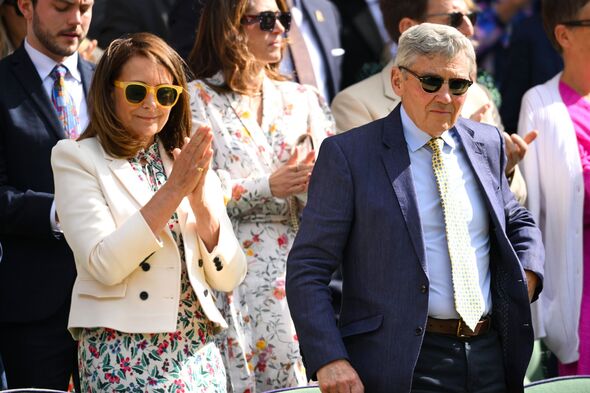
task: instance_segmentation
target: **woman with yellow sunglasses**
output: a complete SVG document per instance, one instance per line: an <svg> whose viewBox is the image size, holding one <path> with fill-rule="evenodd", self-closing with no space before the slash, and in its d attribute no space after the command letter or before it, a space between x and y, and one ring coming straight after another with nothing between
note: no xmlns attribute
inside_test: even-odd
<svg viewBox="0 0 590 393"><path fill-rule="evenodd" d="M140 33L116 40L106 50L97 67L89 97L90 121L85 133L76 141L63 139L53 150L52 163L55 179L55 200L61 228L74 254L78 275L74 286L68 327L79 344L78 350L81 387L84 392L125 391L189 391L226 392L226 377L220 352L215 343L216 334L228 325L214 303L213 290L230 291L242 281L246 271L245 257L235 236L225 210L219 179L209 168L212 155L210 129L201 126L190 139L191 119L182 59L163 41L152 34Z"/></svg>

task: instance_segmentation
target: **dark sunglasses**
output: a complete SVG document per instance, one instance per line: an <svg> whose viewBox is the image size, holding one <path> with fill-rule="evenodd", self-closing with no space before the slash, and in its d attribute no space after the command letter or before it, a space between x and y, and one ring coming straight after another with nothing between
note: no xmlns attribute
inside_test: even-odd
<svg viewBox="0 0 590 393"><path fill-rule="evenodd" d="M464 16L465 18L466 16L474 27L476 23L478 14L477 12L473 12L466 14L459 12L453 12L449 13L444 13L430 14L426 16L426 18L440 16L449 16L449 21L448 25L455 28L459 28L462 25Z"/></svg>
<svg viewBox="0 0 590 393"><path fill-rule="evenodd" d="M573 20L562 22L560 24L571 27L586 27L590 26L590 19L587 19L583 20Z"/></svg>
<svg viewBox="0 0 590 393"><path fill-rule="evenodd" d="M439 76L421 76L407 68L402 66L397 66L401 70L406 71L419 80L421 84L423 91L430 93L434 93L440 90L440 89L445 82L445 79ZM474 83L469 80L458 78L450 78L448 81L449 90L451 94L458 96L465 94L470 86Z"/></svg>
<svg viewBox="0 0 590 393"><path fill-rule="evenodd" d="M155 86L148 85L140 82L133 82L115 81L114 84L115 87L124 89L125 97L128 103L135 105L142 103L147 96L148 92L154 94L156 101L161 107L168 108L174 106L183 90L181 86L170 85L166 84Z"/></svg>
<svg viewBox="0 0 590 393"><path fill-rule="evenodd" d="M264 11L256 15L244 15L241 22L243 24L251 25L249 24L259 23L259 28L263 31L272 32L275 27L277 18L287 33L289 31L291 26L292 16L290 12L282 12Z"/></svg>

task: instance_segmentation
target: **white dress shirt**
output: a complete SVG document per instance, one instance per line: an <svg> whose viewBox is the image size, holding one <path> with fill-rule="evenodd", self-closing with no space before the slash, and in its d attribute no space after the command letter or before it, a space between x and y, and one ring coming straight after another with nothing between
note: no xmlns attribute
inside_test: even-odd
<svg viewBox="0 0 590 393"><path fill-rule="evenodd" d="M457 319L460 315L455 311L450 259L448 249L443 211L440 202L440 196L432 167L432 153L426 145L431 136L417 127L401 105L401 117L403 130L410 158L413 183L415 188L422 229L430 287L429 300L429 316L441 319ZM444 142L442 154L449 179L449 191L455 198L459 198L468 222L468 229L472 247L475 251L480 288L484 299L484 315L490 313L492 304L490 288L489 253L490 249L489 234L489 216L484 199L478 186L475 176L456 131L450 130L443 133L441 137Z"/></svg>

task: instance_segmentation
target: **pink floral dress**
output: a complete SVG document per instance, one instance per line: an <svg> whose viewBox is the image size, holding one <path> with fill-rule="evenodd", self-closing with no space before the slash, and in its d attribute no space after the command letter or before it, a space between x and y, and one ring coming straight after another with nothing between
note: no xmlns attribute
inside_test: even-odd
<svg viewBox="0 0 590 393"><path fill-rule="evenodd" d="M285 295L285 278L287 257L296 233L290 222L289 200L275 197L270 193L269 176L288 160L301 137L310 134L316 152L322 140L334 132L333 120L328 107L313 88L290 82L277 82L266 78L263 83L263 113L261 126L256 120L256 115L249 112L248 97L233 93L218 94L203 81L197 80L189 84L194 128L201 123L210 124L214 135L214 155L212 165L220 177L227 199L227 210L236 234L247 256L248 272L244 281L229 297L220 297L226 312L229 325L226 338L222 344L231 384L227 391L251 393L286 387L305 385L307 381L300 355L297 336L290 315ZM224 82L219 75L206 81L218 85ZM300 196L299 203L303 205L304 196Z"/></svg>
<svg viewBox="0 0 590 393"><path fill-rule="evenodd" d="M179 225L178 217L175 212L168 223L179 249L182 261L181 280L181 292L176 332L151 334L137 333L127 333L101 327L82 330L78 347L79 365L82 393L119 392L180 393L189 392L226 393L226 374L221 355L215 343L214 325L208 321L189 282L184 259L184 247ZM147 181L154 193L167 181L163 164L159 154L158 143L156 142L129 161L142 181Z"/></svg>

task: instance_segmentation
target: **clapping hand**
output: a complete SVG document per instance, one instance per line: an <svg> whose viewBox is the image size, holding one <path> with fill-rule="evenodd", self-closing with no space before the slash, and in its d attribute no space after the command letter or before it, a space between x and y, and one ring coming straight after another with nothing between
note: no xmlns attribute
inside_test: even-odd
<svg viewBox="0 0 590 393"><path fill-rule="evenodd" d="M299 150L297 147L293 154L285 164L271 174L269 180L271 192L273 196L281 198L286 198L293 195L302 193L307 190L309 180L315 159L315 152L311 151L301 160L299 160Z"/></svg>

